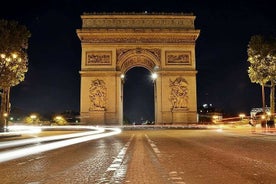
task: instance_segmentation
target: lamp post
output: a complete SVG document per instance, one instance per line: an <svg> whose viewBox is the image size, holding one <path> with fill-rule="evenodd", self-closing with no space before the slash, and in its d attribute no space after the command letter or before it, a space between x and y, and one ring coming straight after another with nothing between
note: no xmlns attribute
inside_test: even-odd
<svg viewBox="0 0 276 184"><path fill-rule="evenodd" d="M121 82L120 86L121 84L120 94L121 92L121 114L120 112L121 116L121 124L123 125L125 123L124 120L124 100L123 99L124 89L125 75L122 73L120 76Z"/></svg>
<svg viewBox="0 0 276 184"><path fill-rule="evenodd" d="M156 117L157 109L157 98L156 100L157 96L156 93L157 95L156 82L156 81L158 77L157 73L155 71L151 76L154 87L154 108L155 114L154 112L155 120L154 121L156 122L157 115Z"/></svg>

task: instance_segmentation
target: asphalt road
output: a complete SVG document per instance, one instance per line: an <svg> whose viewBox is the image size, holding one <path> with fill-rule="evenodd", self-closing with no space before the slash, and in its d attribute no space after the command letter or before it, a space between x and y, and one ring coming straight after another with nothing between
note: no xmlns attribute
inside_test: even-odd
<svg viewBox="0 0 276 184"><path fill-rule="evenodd" d="M234 129L221 131L217 131L212 129L204 130L178 130L174 129L166 130L147 130L143 129L141 130L125 130L120 134L110 137L102 138L20 158L6 162L0 163L0 184L7 184L88 184L112 183L149 184L168 184L172 183L179 184L276 184L276 136L257 134L252 134L249 129L238 130Z"/></svg>

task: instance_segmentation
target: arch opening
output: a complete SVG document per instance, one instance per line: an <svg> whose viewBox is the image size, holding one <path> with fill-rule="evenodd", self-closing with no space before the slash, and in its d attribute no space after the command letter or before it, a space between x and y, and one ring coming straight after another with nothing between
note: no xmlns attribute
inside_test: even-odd
<svg viewBox="0 0 276 184"><path fill-rule="evenodd" d="M154 85L151 76L152 73L147 68L139 66L135 66L128 70L125 75L123 90L124 97L123 98L123 120L124 124L151 124L155 122L154 103Z"/></svg>

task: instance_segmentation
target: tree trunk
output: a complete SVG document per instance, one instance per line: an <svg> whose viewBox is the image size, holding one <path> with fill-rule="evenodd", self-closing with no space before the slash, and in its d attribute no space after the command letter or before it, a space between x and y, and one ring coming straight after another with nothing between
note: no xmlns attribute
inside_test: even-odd
<svg viewBox="0 0 276 184"><path fill-rule="evenodd" d="M10 91L10 87L5 87L7 88L3 88L1 98L1 102L0 119L0 131L4 131L6 127L4 126L7 126L8 121L7 119L10 112L10 106L9 99L10 93L9 95ZM5 115L6 113L6 117Z"/></svg>
<svg viewBox="0 0 276 184"><path fill-rule="evenodd" d="M261 85L262 89L262 105L263 113L267 112L266 111L265 106L265 89L264 84Z"/></svg>
<svg viewBox="0 0 276 184"><path fill-rule="evenodd" d="M270 94L270 109L271 117L274 117L275 109L275 85L272 81L271 85Z"/></svg>

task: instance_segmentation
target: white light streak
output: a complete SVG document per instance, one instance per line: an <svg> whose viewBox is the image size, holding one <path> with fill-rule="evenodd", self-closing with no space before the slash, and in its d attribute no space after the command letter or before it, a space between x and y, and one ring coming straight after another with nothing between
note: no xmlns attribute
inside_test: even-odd
<svg viewBox="0 0 276 184"><path fill-rule="evenodd" d="M38 143L48 141L53 141L57 140L73 138L90 135L102 133L104 132L104 129L102 128L88 128L91 129L95 129L95 131L91 131L76 133L61 135L52 136L44 137L39 137L27 139L17 140L1 142L0 149L5 148L17 146L23 145L30 144ZM55 127L50 127L53 128ZM72 127L71 128L72 130Z"/></svg>
<svg viewBox="0 0 276 184"><path fill-rule="evenodd" d="M43 144L41 145L34 145L27 147L15 150L9 151L7 151L0 153L0 163L19 158L31 155L60 148L79 143L97 139L114 135L121 133L121 129L117 128L105 128L105 130L110 130L111 132L104 133L93 135L89 135L81 137L73 138L56 142ZM93 134L95 132L89 132Z"/></svg>
<svg viewBox="0 0 276 184"><path fill-rule="evenodd" d="M216 129L217 132L223 132L223 129L221 128Z"/></svg>

